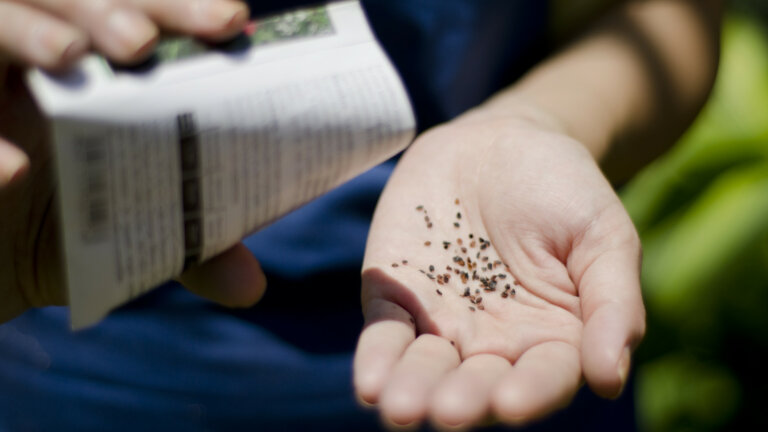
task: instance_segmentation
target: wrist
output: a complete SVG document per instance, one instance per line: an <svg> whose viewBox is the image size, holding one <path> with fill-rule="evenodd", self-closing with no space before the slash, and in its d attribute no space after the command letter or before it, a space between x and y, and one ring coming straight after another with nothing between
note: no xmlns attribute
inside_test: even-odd
<svg viewBox="0 0 768 432"><path fill-rule="evenodd" d="M582 145L592 156L595 160L599 161L607 151L610 133L602 128L598 122L590 122L593 127L586 134L582 124L576 124L564 116L556 109L548 109L533 100L519 95L507 94L501 97L495 97L457 118L453 122L465 124L476 123L493 124L503 128L512 127L519 127L535 129L568 137Z"/></svg>
<svg viewBox="0 0 768 432"><path fill-rule="evenodd" d="M567 130L566 125L556 116L533 103L526 101L521 98L515 98L515 100L506 100L502 103L497 102L494 98L485 103L466 112L455 120L457 122L496 122L506 125L528 127L545 130L556 133L570 135Z"/></svg>

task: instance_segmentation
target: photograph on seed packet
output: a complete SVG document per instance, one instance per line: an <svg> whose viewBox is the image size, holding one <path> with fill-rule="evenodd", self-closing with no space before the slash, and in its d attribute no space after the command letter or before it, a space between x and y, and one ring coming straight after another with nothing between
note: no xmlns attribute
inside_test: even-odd
<svg viewBox="0 0 768 432"><path fill-rule="evenodd" d="M234 53L243 52L254 47L280 42L335 34L335 30L325 5L313 8L294 10L267 17L255 19L249 23L241 34L231 40L225 42L212 44L189 37L168 37L161 40L158 44L152 57L140 65L127 66L109 63L113 72L145 72L161 64L197 57L203 54L213 51L228 53Z"/></svg>

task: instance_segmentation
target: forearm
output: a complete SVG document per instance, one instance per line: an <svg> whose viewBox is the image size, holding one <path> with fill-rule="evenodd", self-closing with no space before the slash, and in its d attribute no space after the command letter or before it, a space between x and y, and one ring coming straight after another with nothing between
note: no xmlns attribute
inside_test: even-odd
<svg viewBox="0 0 768 432"><path fill-rule="evenodd" d="M721 1L677 0L655 0L651 1L631 1L621 6L582 37L532 70L514 85L498 94L475 111L502 115L519 112L521 106L531 107L542 112L549 122L584 144L603 167L612 180L621 181L669 146L687 126L705 101L714 80L717 68Z"/></svg>

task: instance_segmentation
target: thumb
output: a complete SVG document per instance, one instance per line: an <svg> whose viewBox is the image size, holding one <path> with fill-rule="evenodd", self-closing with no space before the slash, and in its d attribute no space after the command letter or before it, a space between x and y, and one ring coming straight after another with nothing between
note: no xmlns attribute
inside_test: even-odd
<svg viewBox="0 0 768 432"><path fill-rule="evenodd" d="M192 292L227 307L244 308L250 307L260 300L266 289L266 278L257 260L245 246L238 244L238 245L207 261L184 272L178 279L184 286Z"/></svg>
<svg viewBox="0 0 768 432"><path fill-rule="evenodd" d="M645 311L642 300L640 285L640 244L631 228L625 238L602 250L591 259L578 280L578 288L580 293L584 323L582 346L582 362L585 379L596 394L605 397L619 397L626 382L629 371L631 353L643 337L645 330Z"/></svg>
<svg viewBox="0 0 768 432"><path fill-rule="evenodd" d="M16 179L21 177L28 171L30 164L28 157L23 151L6 140L0 137L0 190Z"/></svg>

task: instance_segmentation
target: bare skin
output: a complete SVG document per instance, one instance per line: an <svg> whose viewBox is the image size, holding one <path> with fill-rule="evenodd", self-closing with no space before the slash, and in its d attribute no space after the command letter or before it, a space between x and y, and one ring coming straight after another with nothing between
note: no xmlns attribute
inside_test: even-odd
<svg viewBox="0 0 768 432"><path fill-rule="evenodd" d="M22 65L31 65L53 70L64 68L93 46L115 61L130 63L141 60L150 52L158 37L160 29L182 32L213 40L224 39L240 32L248 17L248 10L242 3L226 0L195 1L175 0L161 2L140 0L105 1L81 0L0 0L0 12L4 25L0 26L0 209L0 299L0 322L11 319L31 307L66 304L59 253L56 208L54 201L55 187L52 179L50 146L45 121L32 100L22 80ZM239 245L181 276L180 280L192 291L228 306L247 307L258 301L265 289L266 281L258 263L244 246Z"/></svg>
<svg viewBox="0 0 768 432"><path fill-rule="evenodd" d="M629 369L630 353L644 333L644 313L639 284L640 246L634 228L598 165L623 174L673 141L702 104L713 78L717 58L718 0L650 0L631 3L571 46L535 68L519 82L465 116L422 135L404 155L381 198L371 228L364 265L362 298L366 324L356 352L354 378L358 396L367 403L379 404L384 420L402 425L429 419L442 426L470 427L489 414L514 425L536 419L566 405L584 380L596 393L610 398L620 393ZM0 0L0 15L9 26L0 26L0 50L12 62L56 69L66 66L92 46L118 61L132 62L147 54L161 28L217 39L240 31L242 5L228 0L189 1L113 0ZM57 271L55 216L50 205L53 192L44 129L15 73L8 73L4 62L0 74L0 126L0 176L0 323L30 307L61 303L64 298ZM446 285L442 296L417 269L449 259L439 243L471 232L492 242L488 252L510 265L511 274L522 283L514 299L484 295L483 310L470 311L455 277ZM250 305L261 297L266 283L257 262L241 245L182 276L181 281L192 290L234 307ZM414 207L424 205L435 219L429 233ZM455 212L464 215L458 229L453 226ZM111 14L118 8L129 14L116 18ZM629 38L630 29L646 39ZM406 258L409 265L391 267ZM426 239L434 245L425 251Z"/></svg>
<svg viewBox="0 0 768 432"><path fill-rule="evenodd" d="M431 415L439 425L475 424L490 412L514 424L537 418L566 405L581 384L582 370L592 386L605 397L618 395L629 368L628 352L641 340L644 330L644 313L639 284L640 251L638 238L625 210L589 153L582 145L563 134L526 121L484 121L480 115L474 115L426 133L404 155L379 202L368 242L363 275L363 302L367 325L360 339L355 365L357 391L364 402L379 403L384 417L398 424L409 424ZM501 298L502 289L491 293L481 292L483 311L460 296L468 285L474 293L478 283L463 283L455 272L447 284L439 285L417 270L435 264L437 274L446 273L445 265L451 265L457 252L457 237L469 244L468 234L490 240L490 248L468 248L468 255L477 262L476 253L509 264L512 278L519 280L514 297ZM423 205L434 224L428 229L416 205ZM477 271L482 277L499 272ZM406 258L407 265L391 266ZM453 243L445 250L443 240Z"/></svg>
<svg viewBox="0 0 768 432"><path fill-rule="evenodd" d="M359 341L354 364L354 378L358 396L363 402L379 405L384 422L405 425L430 419L438 426L468 428L489 416L510 424L526 423L565 406L584 381L599 395L612 398L620 394L628 374L631 353L644 334L645 324L639 277L641 249L634 227L600 168L620 182L672 143L699 109L711 87L717 66L720 2L684 0L627 1L572 44L534 68L519 81L460 118L425 133L415 141L397 166L380 200L371 227L364 266L362 301L366 324ZM487 236L493 249L523 285L513 301L494 295L483 295L484 310L469 311L467 301L456 296L462 288L454 277L436 296L435 283L417 271L432 262L444 265L443 239L450 241L463 232ZM434 220L432 232L427 234L415 206L426 207ZM454 228L455 198L459 198L462 223ZM407 258L408 267L390 265ZM424 240L431 240L434 246L425 251Z"/></svg>

